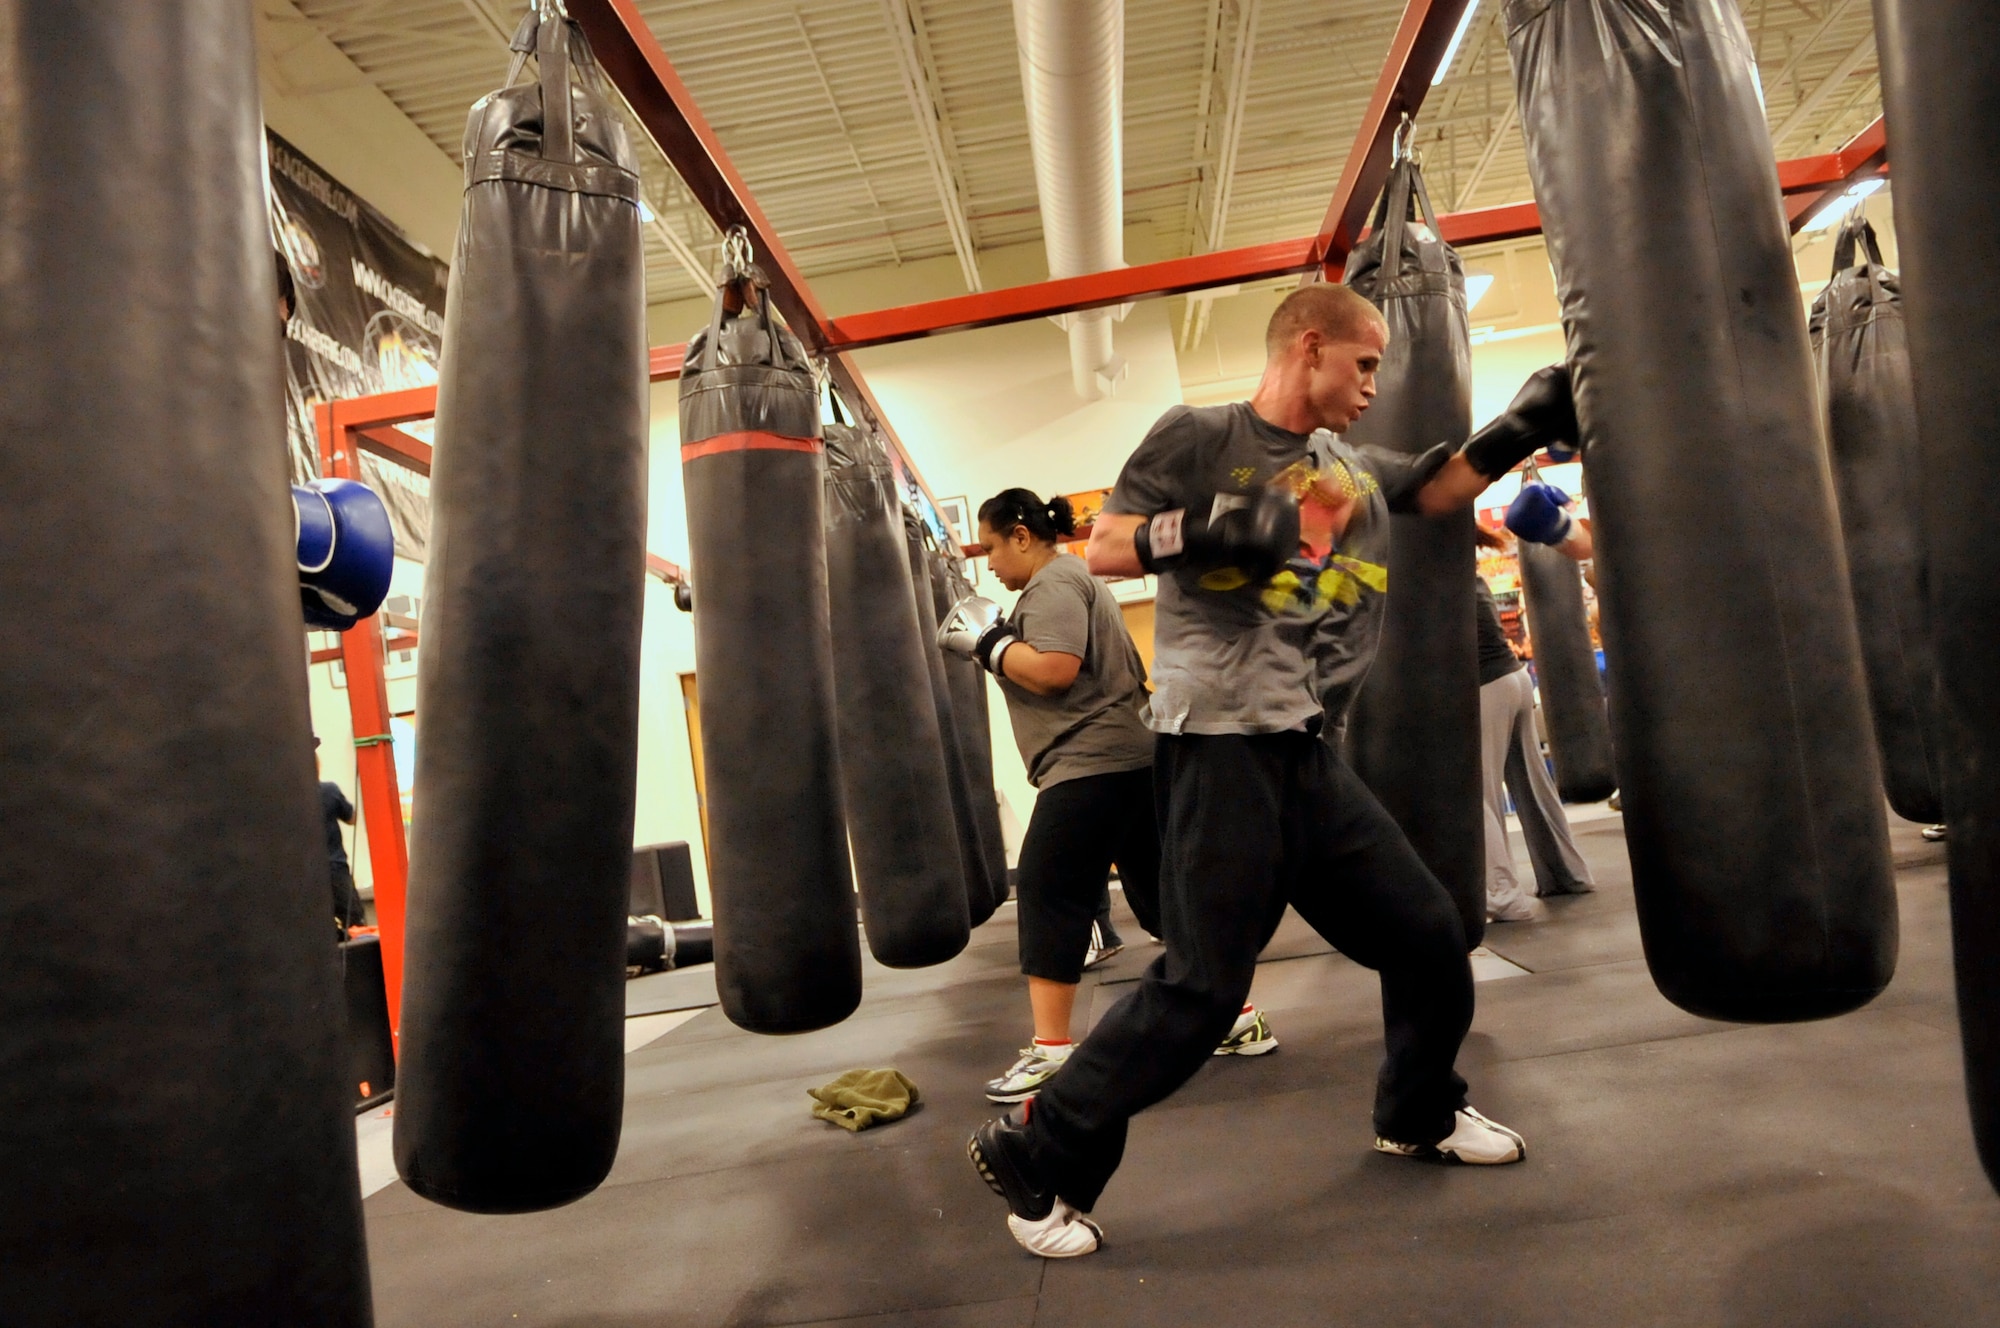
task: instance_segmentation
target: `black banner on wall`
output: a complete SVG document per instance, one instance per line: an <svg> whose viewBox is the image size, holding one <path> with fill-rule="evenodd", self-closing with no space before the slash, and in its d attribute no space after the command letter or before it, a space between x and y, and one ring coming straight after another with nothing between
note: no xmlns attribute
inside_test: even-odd
<svg viewBox="0 0 2000 1328"><path fill-rule="evenodd" d="M326 401L436 384L449 266L415 246L390 222L278 136L267 131L272 233L295 278L299 304L288 326L286 346L289 448L293 478L302 481L320 473L314 407ZM361 460L364 480L383 497L391 513L398 555L420 561L425 555L429 526L429 479L364 453ZM428 441L428 423L404 427Z"/></svg>

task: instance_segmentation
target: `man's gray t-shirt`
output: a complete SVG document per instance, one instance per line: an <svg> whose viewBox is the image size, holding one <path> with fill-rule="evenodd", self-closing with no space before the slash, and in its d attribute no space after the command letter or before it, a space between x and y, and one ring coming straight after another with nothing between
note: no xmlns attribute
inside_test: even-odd
<svg viewBox="0 0 2000 1328"><path fill-rule="evenodd" d="M1444 444L1414 457L1350 445L1323 430L1304 436L1274 426L1243 402L1218 407L1174 407L1159 420L1126 464L1103 510L1142 516L1213 500L1217 511L1248 502L1259 488L1289 486L1300 498L1301 542L1297 557L1266 581L1254 585L1240 569L1176 570L1160 577L1156 605L1154 688L1149 723L1156 732L1203 734L1265 733L1300 728L1317 715L1338 727L1374 656L1388 581L1389 513L1414 511L1415 495L1451 452ZM1335 506L1343 495L1359 499L1339 540L1333 538Z"/></svg>
<svg viewBox="0 0 2000 1328"><path fill-rule="evenodd" d="M1061 553L1031 577L1008 620L1015 634L1034 650L1075 655L1083 661L1072 687L1053 696L1038 695L1005 678L999 680L1030 783L1039 789L1079 777L1148 768L1153 762L1154 737L1145 725L1145 669L1114 598L1077 557Z"/></svg>

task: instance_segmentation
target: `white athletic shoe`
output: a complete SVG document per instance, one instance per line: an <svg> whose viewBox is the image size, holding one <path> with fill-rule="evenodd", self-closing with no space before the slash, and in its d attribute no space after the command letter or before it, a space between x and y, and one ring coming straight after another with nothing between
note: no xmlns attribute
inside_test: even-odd
<svg viewBox="0 0 2000 1328"><path fill-rule="evenodd" d="M1405 1144L1377 1136L1375 1149L1396 1156L1419 1158L1471 1165L1498 1165L1519 1162L1525 1158L1525 1142L1519 1134L1489 1119L1468 1106L1456 1111L1454 1133L1434 1144Z"/></svg>
<svg viewBox="0 0 2000 1328"><path fill-rule="evenodd" d="M1101 1246L1105 1234L1096 1223L1064 1200L1057 1198L1048 1216L1038 1220L1028 1220L1010 1213L1007 1222L1010 1231L1020 1245L1031 1253L1046 1258L1071 1258L1093 1253Z"/></svg>
<svg viewBox="0 0 2000 1328"><path fill-rule="evenodd" d="M1277 1050L1279 1042L1262 1013L1253 1008L1240 1013L1229 1033L1211 1054L1218 1056L1229 1055L1256 1056Z"/></svg>
<svg viewBox="0 0 2000 1328"><path fill-rule="evenodd" d="M1033 1098L1066 1061L1075 1048L1069 1043L1053 1046L1031 1043L1005 1074L986 1083L986 1097L996 1104L1014 1104Z"/></svg>
<svg viewBox="0 0 2000 1328"><path fill-rule="evenodd" d="M1097 922L1093 921L1090 931L1090 938L1082 968L1087 971L1094 968L1120 953L1124 948L1122 942L1114 938L1107 938Z"/></svg>
<svg viewBox="0 0 2000 1328"><path fill-rule="evenodd" d="M1498 909L1489 909L1486 920L1490 923L1539 922L1548 916L1547 906L1540 899L1524 895Z"/></svg>

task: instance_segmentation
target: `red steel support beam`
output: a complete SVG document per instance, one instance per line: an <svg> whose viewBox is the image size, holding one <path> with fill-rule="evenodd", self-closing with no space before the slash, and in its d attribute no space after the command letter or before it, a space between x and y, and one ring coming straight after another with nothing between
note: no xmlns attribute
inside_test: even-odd
<svg viewBox="0 0 2000 1328"><path fill-rule="evenodd" d="M792 330L812 350L827 357L830 374L851 408L885 434L901 472L935 502L910 456L854 364L830 334L831 321L641 15L634 0L569 0L568 11L583 29L597 60L674 170L719 230L744 227L759 265L769 279L772 300Z"/></svg>
<svg viewBox="0 0 2000 1328"><path fill-rule="evenodd" d="M393 1047L400 1025L400 999L403 982L408 856L391 736L391 719L384 668L385 650L379 614L340 634L339 657L344 663L356 760L356 782L367 838ZM358 429L341 421L342 408L355 403L334 401L315 408L322 474L339 478L360 479ZM423 389L364 399L360 414L390 415L399 423L423 416L406 412L423 405L415 398L427 396L434 411L435 390Z"/></svg>
<svg viewBox="0 0 2000 1328"><path fill-rule="evenodd" d="M1856 183L1887 172L1887 143L1885 122L1880 116L1833 154L1780 164L1781 187L1788 196L1785 201L1790 232L1796 234L1826 205L1838 198ZM1788 169L1798 184L1797 190L1786 188Z"/></svg>
<svg viewBox="0 0 2000 1328"><path fill-rule="evenodd" d="M1388 178L1394 136L1404 114L1415 118L1430 88L1456 26L1464 16L1470 0L1409 0L1326 214L1313 243L1313 255L1325 280L1338 280L1348 254L1361 235L1365 220Z"/></svg>

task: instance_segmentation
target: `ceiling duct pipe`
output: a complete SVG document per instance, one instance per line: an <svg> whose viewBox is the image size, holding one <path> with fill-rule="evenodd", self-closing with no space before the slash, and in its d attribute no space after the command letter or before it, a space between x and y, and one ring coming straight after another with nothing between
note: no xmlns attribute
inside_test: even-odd
<svg viewBox="0 0 2000 1328"><path fill-rule="evenodd" d="M1014 0L1017 46L1050 278L1077 276L1122 267L1122 87L1124 0ZM1089 401L1110 394L1125 371L1124 361L1113 352L1112 326L1119 312L1105 308L1068 315L1063 321L1070 339L1073 384L1078 395Z"/></svg>

